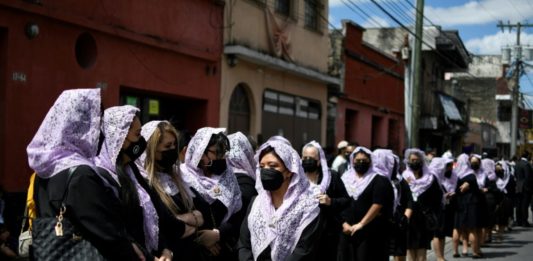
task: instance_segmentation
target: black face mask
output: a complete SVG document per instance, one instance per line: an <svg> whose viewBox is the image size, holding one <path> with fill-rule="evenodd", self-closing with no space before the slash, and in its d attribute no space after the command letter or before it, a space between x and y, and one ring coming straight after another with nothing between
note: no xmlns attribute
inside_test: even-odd
<svg viewBox="0 0 533 261"><path fill-rule="evenodd" d="M137 142L131 142L128 148L122 150L121 152L128 156L131 160L131 161L135 161L145 150L147 145L146 140L141 136Z"/></svg>
<svg viewBox="0 0 533 261"><path fill-rule="evenodd" d="M357 162L353 164L353 166L356 172L360 174L365 174L368 170L370 167L370 162Z"/></svg>
<svg viewBox="0 0 533 261"><path fill-rule="evenodd" d="M308 173L312 173L316 171L317 171L318 167L318 161L314 159L310 158L308 159L304 159L302 162L302 166L305 172Z"/></svg>
<svg viewBox="0 0 533 261"><path fill-rule="evenodd" d="M280 188L283 183L284 179L283 174L279 171L274 169L266 168L261 168L260 172L261 182L263 186L264 189L268 191L274 191Z"/></svg>
<svg viewBox="0 0 533 261"><path fill-rule="evenodd" d="M446 170L444 174L444 175L446 178L450 178L452 174L452 170Z"/></svg>
<svg viewBox="0 0 533 261"><path fill-rule="evenodd" d="M420 170L422 167L422 163L417 161L418 162L413 162L408 164L411 170L416 171Z"/></svg>
<svg viewBox="0 0 533 261"><path fill-rule="evenodd" d="M502 170L496 170L495 172L497 177L503 179L504 175L504 171Z"/></svg>
<svg viewBox="0 0 533 261"><path fill-rule="evenodd" d="M480 165L477 163L473 163L472 165L471 163L471 168L476 171L480 169Z"/></svg>
<svg viewBox="0 0 533 261"><path fill-rule="evenodd" d="M163 168L163 170L167 171L168 170L175 164L176 164L178 157L179 156L177 148L173 149L171 149L161 152L162 155L161 160L158 160L157 163L159 166Z"/></svg>
<svg viewBox="0 0 533 261"><path fill-rule="evenodd" d="M227 168L226 159L219 159L215 160L211 160L211 164L207 166L207 168L211 173L215 175L219 175L223 174L226 170Z"/></svg>

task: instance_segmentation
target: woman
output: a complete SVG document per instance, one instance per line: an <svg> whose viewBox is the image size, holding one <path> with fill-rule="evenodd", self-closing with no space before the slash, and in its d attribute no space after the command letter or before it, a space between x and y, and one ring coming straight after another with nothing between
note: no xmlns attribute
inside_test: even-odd
<svg viewBox="0 0 533 261"><path fill-rule="evenodd" d="M177 144L178 134L175 128L167 121L150 121L142 127L141 135L147 140L147 147L145 153L141 157L139 167L145 170L146 178L150 186L157 194L169 214L174 217L171 221L170 225L173 229L161 232L166 233L169 249L174 253L179 253L179 260L197 260L201 259L199 247L194 241L195 237L194 234L203 223L203 215L197 210L195 210L195 206L204 202L194 202L193 198L199 200L202 198L195 194L183 182L176 165L179 156L179 152Z"/></svg>
<svg viewBox="0 0 533 261"><path fill-rule="evenodd" d="M492 243L492 230L494 227L496 222L495 215L497 206L503 198L503 194L498 188L496 182L497 177L495 171L495 162L491 159L482 159L481 163L485 178L485 188L482 190L487 209L487 215L485 220L486 222L482 230L482 235L481 237L484 243Z"/></svg>
<svg viewBox="0 0 533 261"><path fill-rule="evenodd" d="M480 251L479 238L479 229L482 227L483 221L482 211L480 201L481 192L474 169L479 170L479 165L480 161L476 159L470 161L469 157L465 154L461 154L457 160L457 164L453 171L457 174L458 178L456 191L457 201L457 211L455 219L455 227L459 232L463 240L463 246L462 255L466 257L468 249L467 241L471 242L473 257L478 258L483 257Z"/></svg>
<svg viewBox="0 0 533 261"><path fill-rule="evenodd" d="M453 237L454 217L456 210L456 204L455 191L457 184L457 177L453 172L453 159L449 158L439 158L437 157L432 160L429 166L429 170L434 174L437 179L444 194L445 203L444 208L439 217L439 226L433 238L433 246L437 259L440 261L444 261L444 253L445 237ZM454 241L454 256L458 257L458 235L456 232L456 241Z"/></svg>
<svg viewBox="0 0 533 261"><path fill-rule="evenodd" d="M228 162L232 169L237 179L241 193L242 203L242 207L236 214L235 223L239 228L245 218L246 212L251 201L257 194L255 187L256 183L256 175L255 171L256 163L254 157L254 151L251 144L246 136L240 132L237 132L228 136L230 143L230 151L228 157Z"/></svg>
<svg viewBox="0 0 533 261"><path fill-rule="evenodd" d="M301 166L299 155L290 145L283 141L270 139L257 150L256 159L259 163L258 196L250 203L245 220L242 225L239 241L239 261L256 260L318 260L316 255L317 250L316 245L321 233L322 221L318 200L310 189L310 185Z"/></svg>
<svg viewBox="0 0 533 261"><path fill-rule="evenodd" d="M157 256L161 255L166 260L172 260L173 253L167 248L165 235L159 231L166 231L168 219L166 213L162 212L161 204L158 198L145 181L135 163L144 151L146 147L146 141L141 135L141 122L137 115L139 109L128 105L108 108L104 112L102 127L102 132L105 138L100 154L96 157L95 162L100 172L122 203L121 210L124 214L127 232L135 241L139 242L147 260L152 260L152 255Z"/></svg>
<svg viewBox="0 0 533 261"><path fill-rule="evenodd" d="M413 212L409 222L407 248L407 253L410 260L426 260L427 249L430 249L430 243L437 228L438 224L437 216L441 215L443 194L437 179L429 170L426 164L424 152L418 149L407 149L405 155L406 169L402 174L403 178L407 181L411 190L413 198L412 209Z"/></svg>
<svg viewBox="0 0 533 261"><path fill-rule="evenodd" d="M388 260L388 253L387 249L389 242L390 230L388 224L393 212L393 203L394 199L393 190L389 180L376 172L372 166L375 161L373 153L369 150L363 147L357 147L349 157L349 168L346 173L342 175L342 179L348 193L351 198L349 206L342 212L341 217L342 225L344 234L341 238L340 260Z"/></svg>
<svg viewBox="0 0 533 261"><path fill-rule="evenodd" d="M338 174L332 172L328 169L327 162L323 149L316 141L312 141L303 147L302 154L302 166L307 177L310 182L311 187L319 201L321 210L325 218L325 226L324 231L319 241L318 260L336 260L339 237L342 231L342 224L340 221L340 212L346 208L349 203L349 197L343 184Z"/></svg>
<svg viewBox="0 0 533 261"><path fill-rule="evenodd" d="M92 160L96 155L100 133L101 109L100 89L77 89L64 91L58 98L47 114L39 129L32 140L27 149L29 166L37 172L34 185L34 198L36 205L37 217L54 217L58 215L61 201L65 191L69 191L68 195L64 200L66 207L66 217L79 231L82 237L90 242L107 260L140 260L146 258L139 250L140 243L131 240L126 233L125 218L119 211L120 203L111 189L107 187L97 172ZM65 184L71 167L75 167L70 183Z"/></svg>
<svg viewBox="0 0 533 261"><path fill-rule="evenodd" d="M513 213L513 202L515 187L516 185L512 176L511 177L511 173L510 167L507 162L502 160L496 163L495 171L497 178L496 184L498 189L503 193L503 197L497 206L496 211L496 215L497 236L497 240L502 241L505 228L509 225L509 221L512 217Z"/></svg>
<svg viewBox="0 0 533 261"><path fill-rule="evenodd" d="M238 238L239 224L235 214L240 210L242 205L241 194L237 180L231 168L227 166L227 155L230 149L230 143L224 133L226 129L205 127L198 130L188 145L184 163L179 166L184 181L188 186L197 191L202 199L207 202L207 206L199 208L205 218L204 225L199 229L197 241L205 249L206 257L216 260L235 260L237 257L234 249Z"/></svg>
<svg viewBox="0 0 533 261"><path fill-rule="evenodd" d="M394 193L393 217L392 220L391 235L389 247L389 254L394 257L394 261L401 261L405 260L407 252L407 227L408 221L412 214L411 206L412 204L412 195L408 183L398 174L399 164L399 159L391 150L383 149L374 149L375 161L374 166L373 166L377 173L389 179L392 184Z"/></svg>

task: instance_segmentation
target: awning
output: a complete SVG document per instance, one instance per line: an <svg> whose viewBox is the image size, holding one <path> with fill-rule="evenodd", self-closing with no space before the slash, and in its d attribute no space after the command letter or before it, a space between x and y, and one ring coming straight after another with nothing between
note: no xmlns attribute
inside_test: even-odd
<svg viewBox="0 0 533 261"><path fill-rule="evenodd" d="M451 97L445 95L439 94L439 97L444 110L445 115L448 119L449 120L460 121L464 121L463 120L459 111L454 101Z"/></svg>

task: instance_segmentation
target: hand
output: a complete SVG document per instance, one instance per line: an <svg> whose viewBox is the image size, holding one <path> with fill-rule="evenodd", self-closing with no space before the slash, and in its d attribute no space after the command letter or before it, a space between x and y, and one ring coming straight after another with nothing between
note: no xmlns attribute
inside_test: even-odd
<svg viewBox="0 0 533 261"><path fill-rule="evenodd" d="M201 212L197 210L194 210L192 213L193 216L196 217L195 222L197 222L197 227L199 227L203 225L204 224L204 220L203 216Z"/></svg>
<svg viewBox="0 0 533 261"><path fill-rule="evenodd" d="M454 192L450 192L445 194L445 198L448 199L454 196L455 193Z"/></svg>
<svg viewBox="0 0 533 261"><path fill-rule="evenodd" d="M488 189L487 188L483 188L482 190L484 193L488 192Z"/></svg>
<svg viewBox="0 0 533 261"><path fill-rule="evenodd" d="M198 232L198 237L196 238L196 242L201 245L209 249L215 245L220 239L220 236L218 230L202 230Z"/></svg>
<svg viewBox="0 0 533 261"><path fill-rule="evenodd" d="M173 255L172 251L171 251L167 249L163 249L161 257L157 260L160 261L172 261L173 257Z"/></svg>
<svg viewBox="0 0 533 261"><path fill-rule="evenodd" d="M326 194L321 194L318 196L319 202L319 203L323 205L330 206L331 204L331 198Z"/></svg>
<svg viewBox="0 0 533 261"><path fill-rule="evenodd" d="M343 233L347 235L350 235L351 231L351 227L348 223L344 222L346 223L343 223L342 228Z"/></svg>
<svg viewBox="0 0 533 261"><path fill-rule="evenodd" d="M219 256L220 254L221 248L219 244L217 243L216 242L213 246L208 248L208 249L213 256Z"/></svg>
<svg viewBox="0 0 533 261"><path fill-rule="evenodd" d="M146 261L146 259L144 255L137 245L134 243L132 243L132 246L134 251L137 255L140 261Z"/></svg>
<svg viewBox="0 0 533 261"><path fill-rule="evenodd" d="M351 227L351 234L349 235L353 236L355 233L363 228L363 225L360 223L358 223L352 226Z"/></svg>
<svg viewBox="0 0 533 261"><path fill-rule="evenodd" d="M460 187L460 192L463 193L467 191L468 191L469 187L469 184L467 182L463 183Z"/></svg>

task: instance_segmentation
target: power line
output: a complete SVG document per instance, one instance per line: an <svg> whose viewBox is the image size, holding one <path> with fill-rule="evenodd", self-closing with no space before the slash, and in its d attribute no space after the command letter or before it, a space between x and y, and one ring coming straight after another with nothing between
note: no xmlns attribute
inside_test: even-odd
<svg viewBox="0 0 533 261"><path fill-rule="evenodd" d="M419 40L431 50L435 52L438 56L446 60L451 64L456 66L457 68L464 69L460 66L454 61L448 57L442 54L439 50L435 49L425 41L424 40L422 36L422 38L415 33L410 29L407 27L402 23L375 0L371 0L372 4L373 3L384 13L391 19L399 25L405 30L407 31L417 39ZM465 73L475 79L479 79L479 78L471 73L467 71L463 73Z"/></svg>

